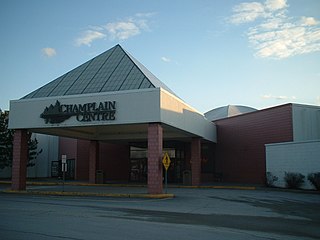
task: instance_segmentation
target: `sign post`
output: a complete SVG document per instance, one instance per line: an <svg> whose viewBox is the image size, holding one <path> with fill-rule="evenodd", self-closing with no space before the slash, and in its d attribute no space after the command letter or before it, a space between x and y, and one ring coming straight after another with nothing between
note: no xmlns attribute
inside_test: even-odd
<svg viewBox="0 0 320 240"><path fill-rule="evenodd" d="M66 161L67 157L66 155L62 155L61 159L62 165L63 180L63 191L64 193L65 178L65 173L67 170L67 165Z"/></svg>
<svg viewBox="0 0 320 240"><path fill-rule="evenodd" d="M167 193L167 177L168 179L167 172L171 162L170 158L167 152L166 151L162 160L163 165L165 169L165 193Z"/></svg>

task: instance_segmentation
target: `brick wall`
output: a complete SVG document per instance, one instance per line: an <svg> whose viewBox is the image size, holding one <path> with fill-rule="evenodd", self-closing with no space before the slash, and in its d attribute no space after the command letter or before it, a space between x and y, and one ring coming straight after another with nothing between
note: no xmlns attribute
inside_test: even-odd
<svg viewBox="0 0 320 240"><path fill-rule="evenodd" d="M12 173L12 190L25 190L26 188L26 169L28 154L27 134L27 130L20 130L16 129L14 134L13 145L13 152Z"/></svg>
<svg viewBox="0 0 320 240"><path fill-rule="evenodd" d="M191 144L191 162L192 180L192 185L195 186L200 185L201 179L201 139L199 138L193 138Z"/></svg>
<svg viewBox="0 0 320 240"><path fill-rule="evenodd" d="M61 155L67 155L67 159L76 159L77 155L77 140L75 139L63 137L60 137L59 140L59 160L61 157Z"/></svg>
<svg viewBox="0 0 320 240"><path fill-rule="evenodd" d="M130 151L129 146L125 144L114 144L99 142L98 159L96 166L97 170L102 170L104 174L104 181L128 181L129 177L129 173L130 161L129 163ZM60 138L60 154L66 154L68 159L72 158L76 159L76 170L75 168L76 176L76 180L89 180L89 163L90 141L86 140L75 139L67 138Z"/></svg>
<svg viewBox="0 0 320 240"><path fill-rule="evenodd" d="M163 181L162 183L163 177L162 170L163 168L161 162L163 143L163 131L161 126L162 125L154 123L156 124L149 124L148 131L148 192L151 194L157 194L162 193L163 189Z"/></svg>
<svg viewBox="0 0 320 240"><path fill-rule="evenodd" d="M92 184L96 183L96 173L98 161L99 155L99 142L94 140L91 140L89 144L89 160L88 158L89 164L89 183L93 183Z"/></svg>
<svg viewBox="0 0 320 240"><path fill-rule="evenodd" d="M103 171L104 175L104 181L128 181L129 179L130 156L130 152L129 145L125 144L116 144L104 143L100 143L100 156L99 160L98 169Z"/></svg>
<svg viewBox="0 0 320 240"><path fill-rule="evenodd" d="M216 121L218 138L216 147L215 172L222 173L222 180L226 182L256 183L261 184L265 182L266 163L265 156L265 144L283 142L288 142L293 140L292 120L292 104L288 104L276 107L237 116Z"/></svg>
<svg viewBox="0 0 320 240"><path fill-rule="evenodd" d="M76 180L88 180L89 178L89 149L90 141L86 140L77 140L77 148L76 167Z"/></svg>

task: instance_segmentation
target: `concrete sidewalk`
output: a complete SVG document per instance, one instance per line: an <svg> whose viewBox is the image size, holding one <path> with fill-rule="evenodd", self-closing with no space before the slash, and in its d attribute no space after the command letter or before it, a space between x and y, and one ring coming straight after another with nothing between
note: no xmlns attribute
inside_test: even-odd
<svg viewBox="0 0 320 240"><path fill-rule="evenodd" d="M11 190L9 186L11 183L11 181L0 181L0 184L7 187L2 187L4 193L9 193L24 194L47 195L72 196L85 196L108 197L137 198L173 198L174 194L169 193L157 194L148 194L147 189L147 185L143 184L114 183L100 184L91 184L86 182L72 181L67 181L64 183L60 180L48 179L44 181L27 181L27 187L26 191L15 191ZM213 185L192 186L174 185L169 184L168 187L168 193L173 188L215 189L226 189L249 190L254 190L257 188L254 186L243 186L226 184L226 185L221 184ZM165 187L164 190L165 193Z"/></svg>
<svg viewBox="0 0 320 240"><path fill-rule="evenodd" d="M184 185L180 184L168 184L168 188L201 188L222 189L227 189L250 190L255 190L258 186L243 184L226 183L220 182L217 182L213 183L209 183L197 186ZM100 184L91 184L87 182L79 181L70 181L66 180L64 184L66 186L91 186L120 187L131 187L135 188L137 187L146 188L148 184L136 183L120 183L112 182ZM54 186L63 185L63 181L62 180L52 179L47 179L43 180L43 179L38 180L36 179L31 181L27 181L27 186ZM11 180L6 180L4 181L0 181L0 184L11 184Z"/></svg>
<svg viewBox="0 0 320 240"><path fill-rule="evenodd" d="M112 185L112 186L105 184L98 185L81 183L82 184L71 183L73 184L68 183L64 185L62 184L52 184L54 183L46 184L38 183L34 184L27 184L27 189L24 191L17 191L11 190L8 184L5 185L5 187L2 187L2 192L7 193L23 194L40 195L68 196L83 196L106 197L129 198L172 198L175 196L172 194L147 194L147 187L137 186L124 185L118 186Z"/></svg>

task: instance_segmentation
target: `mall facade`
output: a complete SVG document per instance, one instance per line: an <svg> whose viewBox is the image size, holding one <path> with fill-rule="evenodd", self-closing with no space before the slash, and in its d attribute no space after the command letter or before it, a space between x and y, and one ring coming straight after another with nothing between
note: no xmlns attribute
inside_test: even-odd
<svg viewBox="0 0 320 240"><path fill-rule="evenodd" d="M241 106L229 106L212 110L204 115L187 104L139 62L119 45L112 48L20 99L10 101L10 109L9 128L15 129L12 174L12 190L25 190L27 177L59 177L61 173L61 155L67 155L67 178L87 181L91 183L126 182L137 182L147 184L149 193L162 193L164 170L162 163L163 154L168 152L171 162L168 172L168 182L171 183L197 186L204 183L221 182L229 182L265 184L269 156L276 157L273 150L275 145L280 153L282 144L314 144L311 160L320 155L320 107L292 104L288 104L267 109L259 110ZM37 159L35 166L27 170L28 154L27 131L32 132L39 142L38 148L43 150ZM320 170L319 159L313 161L309 168ZM310 153L310 145L308 152L302 147L301 156ZM279 170L276 165L272 164L272 171Z"/></svg>

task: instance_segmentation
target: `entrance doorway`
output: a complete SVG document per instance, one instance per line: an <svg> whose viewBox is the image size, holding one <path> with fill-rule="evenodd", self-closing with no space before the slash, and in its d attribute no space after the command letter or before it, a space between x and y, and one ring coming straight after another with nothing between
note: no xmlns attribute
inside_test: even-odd
<svg viewBox="0 0 320 240"><path fill-rule="evenodd" d="M147 164L148 155L146 147L138 147L130 146L130 172L129 174L131 182L147 183L147 175L148 171ZM164 148L162 152L167 152L170 158L171 162L170 166L168 169L168 183L172 183L181 184L183 183L183 172L186 168L185 167L185 154L184 149L178 148ZM165 174L165 169L162 173Z"/></svg>
<svg viewBox="0 0 320 240"><path fill-rule="evenodd" d="M167 152L170 158L171 162L171 163L168 169L168 183L172 183L181 184L183 183L183 171L186 169L185 164L184 151L180 149L164 149L164 152Z"/></svg>
<svg viewBox="0 0 320 240"><path fill-rule="evenodd" d="M146 183L147 183L147 149L143 147L135 147L131 146L130 149L130 174L129 172L130 180L131 182Z"/></svg>
<svg viewBox="0 0 320 240"><path fill-rule="evenodd" d="M147 159L145 158L131 158L130 161L130 181L133 182L146 183L147 181Z"/></svg>

